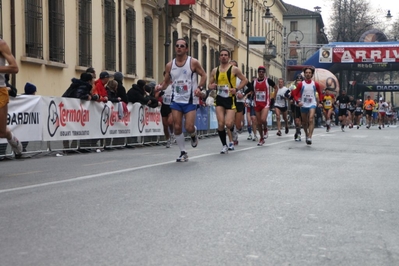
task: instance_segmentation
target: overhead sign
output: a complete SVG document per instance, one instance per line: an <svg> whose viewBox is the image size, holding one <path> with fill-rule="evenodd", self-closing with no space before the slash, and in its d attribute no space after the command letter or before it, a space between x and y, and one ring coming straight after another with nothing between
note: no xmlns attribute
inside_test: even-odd
<svg viewBox="0 0 399 266"><path fill-rule="evenodd" d="M319 62L322 63L332 63L333 58L332 57L333 53L332 52L332 48L330 47L322 47L319 52Z"/></svg>
<svg viewBox="0 0 399 266"><path fill-rule="evenodd" d="M195 0L168 0L168 4L171 5L195 5Z"/></svg>
<svg viewBox="0 0 399 266"><path fill-rule="evenodd" d="M362 46L356 47L336 47L332 48L333 52L333 63L380 63L399 62L399 46L377 46L373 47L369 46L368 47Z"/></svg>

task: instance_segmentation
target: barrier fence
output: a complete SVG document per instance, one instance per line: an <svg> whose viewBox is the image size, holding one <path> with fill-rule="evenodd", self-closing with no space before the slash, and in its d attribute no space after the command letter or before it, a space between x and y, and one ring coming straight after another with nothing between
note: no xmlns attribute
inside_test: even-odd
<svg viewBox="0 0 399 266"><path fill-rule="evenodd" d="M82 101L78 99L58 97L22 95L9 99L7 124L23 144L24 150L23 154L46 153L61 151L74 151L103 148L145 146L165 142L160 108L153 108L137 103L129 103L126 111L122 112L118 103L102 103L90 101ZM217 123L215 107L200 106L197 108L196 123L199 137L213 136L217 134ZM0 157L12 155L12 151L7 143L6 139L0 139ZM275 127L275 113L269 111L268 126ZM246 125L246 118L244 124Z"/></svg>

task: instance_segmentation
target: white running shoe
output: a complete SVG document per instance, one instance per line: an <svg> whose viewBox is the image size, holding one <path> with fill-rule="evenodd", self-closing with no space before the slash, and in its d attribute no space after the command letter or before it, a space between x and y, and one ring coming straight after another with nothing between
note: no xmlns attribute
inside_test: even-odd
<svg viewBox="0 0 399 266"><path fill-rule="evenodd" d="M224 145L220 153L221 154L227 154L228 153L228 149L227 145Z"/></svg>
<svg viewBox="0 0 399 266"><path fill-rule="evenodd" d="M171 146L171 140L169 139L166 144L166 148L170 148Z"/></svg>
<svg viewBox="0 0 399 266"><path fill-rule="evenodd" d="M14 153L16 158L20 158L22 155L23 147L21 143L15 136L16 135L12 135L12 139L10 140L8 140L8 142L10 145Z"/></svg>
<svg viewBox="0 0 399 266"><path fill-rule="evenodd" d="M252 135L250 133L249 136L248 135L247 140L252 140Z"/></svg>
<svg viewBox="0 0 399 266"><path fill-rule="evenodd" d="M182 150L180 155L176 160L176 162L184 162L188 161L188 156L187 152L183 151Z"/></svg>
<svg viewBox="0 0 399 266"><path fill-rule="evenodd" d="M228 150L234 150L235 149L234 144L235 143L231 142L229 144Z"/></svg>

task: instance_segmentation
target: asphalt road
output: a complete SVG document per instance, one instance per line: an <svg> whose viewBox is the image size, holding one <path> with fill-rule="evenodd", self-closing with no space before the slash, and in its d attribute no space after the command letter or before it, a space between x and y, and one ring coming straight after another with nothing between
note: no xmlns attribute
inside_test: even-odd
<svg viewBox="0 0 399 266"><path fill-rule="evenodd" d="M316 129L311 146L293 140L293 133L278 138L272 130L265 146L257 147L255 142L246 140L247 134L239 135L240 142L235 150L226 155L219 154L222 145L217 137L201 139L197 148L192 148L187 140L186 145L190 160L184 163L174 162L179 153L176 144L169 149L161 146L105 151L101 153L78 154L59 157L52 155L19 160L0 161L0 262L1 266L47 265L289 265L399 265L399 177L398 173L399 129L391 126L382 130L375 128L347 129L343 133L336 126L327 134L324 129Z"/></svg>

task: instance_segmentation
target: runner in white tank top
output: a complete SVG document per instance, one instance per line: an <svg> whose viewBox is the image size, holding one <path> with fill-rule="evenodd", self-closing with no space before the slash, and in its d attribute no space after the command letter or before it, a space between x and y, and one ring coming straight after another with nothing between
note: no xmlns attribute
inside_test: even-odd
<svg viewBox="0 0 399 266"><path fill-rule="evenodd" d="M191 145L195 148L198 143L197 131L195 125L197 104L199 103L198 97L203 95L202 90L206 83L207 76L204 70L198 60L188 56L188 44L185 39L181 38L176 41L175 48L176 58L166 64L164 80L160 84L155 87L156 91L165 90L170 83L172 82L173 93L171 103L172 114L176 141L180 149L180 154L176 161L179 162L183 162L188 160L188 156L185 147L185 140L182 128L183 124L183 116L185 119L185 128L191 138ZM198 83L197 75L202 76Z"/></svg>

